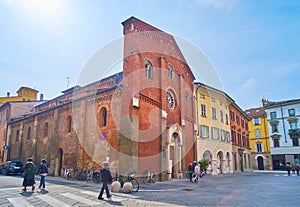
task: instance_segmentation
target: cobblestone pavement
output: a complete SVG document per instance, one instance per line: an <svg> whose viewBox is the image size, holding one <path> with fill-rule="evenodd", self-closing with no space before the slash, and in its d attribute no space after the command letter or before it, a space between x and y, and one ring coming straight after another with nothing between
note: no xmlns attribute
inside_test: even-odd
<svg viewBox="0 0 300 207"><path fill-rule="evenodd" d="M113 197L112 201L101 201L97 200L98 192L101 184L78 181L67 181L61 178L47 177L46 183L47 187L46 191L35 190L35 192L30 192L22 193L20 185L22 178L11 176L0 176L0 207L12 207L37 206L41 207L48 206L56 206L54 207L67 206L83 207L90 206L142 206L146 207L151 206L251 206L270 206L274 207L285 206L293 207L300 206L299 202L300 188L300 178L294 174L289 176L284 172L252 172L250 173L242 173L214 176L205 176L197 183L192 183L185 179L168 181L169 182L158 182L149 186L141 185L139 192L131 194L113 193Z"/></svg>

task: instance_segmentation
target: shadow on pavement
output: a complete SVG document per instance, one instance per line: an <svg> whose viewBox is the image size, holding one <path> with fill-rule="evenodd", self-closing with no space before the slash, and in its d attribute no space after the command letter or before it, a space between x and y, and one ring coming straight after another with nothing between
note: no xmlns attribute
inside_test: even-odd
<svg viewBox="0 0 300 207"><path fill-rule="evenodd" d="M117 206L123 206L123 204L119 201L108 200L107 202L112 205Z"/></svg>

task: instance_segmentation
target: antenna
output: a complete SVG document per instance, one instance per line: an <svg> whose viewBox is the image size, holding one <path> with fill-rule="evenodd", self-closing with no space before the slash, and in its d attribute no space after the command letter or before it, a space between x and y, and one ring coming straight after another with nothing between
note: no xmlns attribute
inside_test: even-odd
<svg viewBox="0 0 300 207"><path fill-rule="evenodd" d="M70 78L68 77L66 77L67 81L67 88L69 88Z"/></svg>

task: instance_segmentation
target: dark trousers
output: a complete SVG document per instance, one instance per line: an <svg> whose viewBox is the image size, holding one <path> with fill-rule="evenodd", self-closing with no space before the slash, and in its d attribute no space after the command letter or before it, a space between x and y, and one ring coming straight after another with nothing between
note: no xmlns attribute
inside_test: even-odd
<svg viewBox="0 0 300 207"><path fill-rule="evenodd" d="M189 173L190 181L192 181L192 174L194 173L190 172Z"/></svg>
<svg viewBox="0 0 300 207"><path fill-rule="evenodd" d="M288 174L289 177L290 175L290 170L287 170Z"/></svg>
<svg viewBox="0 0 300 207"><path fill-rule="evenodd" d="M40 175L42 176L41 177L39 187L40 189L41 187L45 188L45 176Z"/></svg>
<svg viewBox="0 0 300 207"><path fill-rule="evenodd" d="M110 192L108 187L108 183L105 182L104 181L99 195L98 198L102 198L103 192L104 194L104 190L105 188L107 198L111 197Z"/></svg>

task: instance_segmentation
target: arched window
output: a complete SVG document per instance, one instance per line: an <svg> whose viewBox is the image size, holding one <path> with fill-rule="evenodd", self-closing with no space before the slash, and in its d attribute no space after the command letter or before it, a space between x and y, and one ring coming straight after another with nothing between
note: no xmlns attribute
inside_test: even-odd
<svg viewBox="0 0 300 207"><path fill-rule="evenodd" d="M146 61L145 64L145 74L148 79L153 80L154 76L154 71L152 63L150 61Z"/></svg>
<svg viewBox="0 0 300 207"><path fill-rule="evenodd" d="M189 94L188 89L185 89L185 100L188 104L189 100Z"/></svg>
<svg viewBox="0 0 300 207"><path fill-rule="evenodd" d="M72 116L68 116L67 118L66 129L67 133L71 132L72 128Z"/></svg>
<svg viewBox="0 0 300 207"><path fill-rule="evenodd" d="M46 123L48 122L44 123L44 132L43 130L44 134L43 133L44 137L47 137L48 135L48 123Z"/></svg>
<svg viewBox="0 0 300 207"><path fill-rule="evenodd" d="M168 65L168 76L172 81L174 78L174 71L171 65Z"/></svg>
<svg viewBox="0 0 300 207"><path fill-rule="evenodd" d="M106 127L107 123L107 109L104 107L102 107L99 112L98 114L98 118L99 122L98 122L100 127Z"/></svg>
<svg viewBox="0 0 300 207"><path fill-rule="evenodd" d="M30 140L31 138L31 127L28 127L27 136L27 140Z"/></svg>
<svg viewBox="0 0 300 207"><path fill-rule="evenodd" d="M16 142L19 142L20 131L18 129L16 132Z"/></svg>

